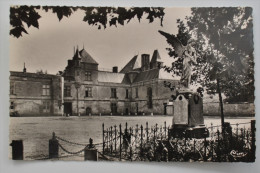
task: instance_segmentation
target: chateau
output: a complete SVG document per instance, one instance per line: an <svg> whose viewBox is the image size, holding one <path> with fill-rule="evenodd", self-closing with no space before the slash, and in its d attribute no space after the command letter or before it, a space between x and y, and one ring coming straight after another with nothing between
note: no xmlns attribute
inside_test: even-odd
<svg viewBox="0 0 260 173"><path fill-rule="evenodd" d="M32 73L28 73L24 67L23 72L10 72L10 113L14 112L22 116L67 115L132 115L155 114L162 115L167 114L167 104L174 93L164 85L165 81L170 81L173 85L177 85L179 81L174 79L170 74L159 68L163 63L159 54L158 50L154 50L152 56L145 54L140 55L141 61L141 65L138 64L138 55L134 56L119 72L117 67L113 67L112 71L103 71L98 68L98 63L84 48L81 50L76 49L72 58L68 60L68 63L64 71L59 75L55 75Z"/></svg>

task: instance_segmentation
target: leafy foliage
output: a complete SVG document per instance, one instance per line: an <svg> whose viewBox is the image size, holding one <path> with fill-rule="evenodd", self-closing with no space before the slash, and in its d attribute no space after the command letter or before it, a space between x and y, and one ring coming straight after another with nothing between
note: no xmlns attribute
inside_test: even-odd
<svg viewBox="0 0 260 173"><path fill-rule="evenodd" d="M39 28L39 25L38 20L41 16L35 10L40 8L39 6L33 7L26 6L22 6L16 7L18 6L14 6L10 8L10 23L12 27L12 28L10 31L10 35L12 35L18 38L18 37L22 36L22 32L23 33L29 34L28 33L24 27L23 23L26 23L28 27L33 26L37 28Z"/></svg>
<svg viewBox="0 0 260 173"><path fill-rule="evenodd" d="M221 90L227 97L227 101L231 102L254 101L254 72L253 49L253 36L252 13L252 8L247 7L245 8L192 8L192 14L190 17L186 17L186 24L182 21L178 20L178 34L165 36L171 48L167 48L169 55L175 59L172 68L176 75L180 75L182 67L182 57L175 56L174 48L170 41L173 37L177 37L185 45L190 38L194 38L197 54L197 61L193 68L192 83L197 82L206 88L207 93L212 94L219 93L218 88L217 81Z"/></svg>
<svg viewBox="0 0 260 173"><path fill-rule="evenodd" d="M47 12L50 10L58 17L59 21L63 19L64 16L67 17L71 16L73 13L79 9L85 11L85 15L83 21L88 23L89 25L93 25L98 27L98 29L105 28L109 25L109 26L113 26L124 25L125 23L129 23L132 19L136 18L140 21L144 15L147 15L146 19L151 23L157 18L159 19L162 25L164 14L164 8L149 7L141 8L135 7L129 8L117 7L119 8L111 7L70 7L62 6L64 7L56 6L42 6L44 7L36 6L11 6L10 9L10 23L12 27L10 31L10 35L12 35L18 38L24 33L28 34L28 33L23 24L27 24L28 27L33 26L39 29L38 19L41 17L38 12L39 10L43 10Z"/></svg>

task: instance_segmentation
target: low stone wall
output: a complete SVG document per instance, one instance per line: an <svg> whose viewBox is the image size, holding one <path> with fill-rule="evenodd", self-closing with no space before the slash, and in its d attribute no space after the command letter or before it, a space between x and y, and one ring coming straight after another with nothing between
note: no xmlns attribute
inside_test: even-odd
<svg viewBox="0 0 260 173"><path fill-rule="evenodd" d="M240 116L254 116L255 114L255 107L253 103L235 103L237 104L224 103L224 112L225 116L235 116L233 117ZM203 106L203 112L205 116L219 116L220 114L220 108L219 103L204 103Z"/></svg>

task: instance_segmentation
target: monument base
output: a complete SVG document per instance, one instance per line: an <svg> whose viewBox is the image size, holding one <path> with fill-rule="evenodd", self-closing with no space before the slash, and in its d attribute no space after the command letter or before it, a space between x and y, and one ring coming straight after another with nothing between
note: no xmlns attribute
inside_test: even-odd
<svg viewBox="0 0 260 173"><path fill-rule="evenodd" d="M193 127L189 127L184 125L176 125L170 129L169 130L168 135L174 138L194 138L199 139L207 137L209 137L209 132L207 128L203 125Z"/></svg>

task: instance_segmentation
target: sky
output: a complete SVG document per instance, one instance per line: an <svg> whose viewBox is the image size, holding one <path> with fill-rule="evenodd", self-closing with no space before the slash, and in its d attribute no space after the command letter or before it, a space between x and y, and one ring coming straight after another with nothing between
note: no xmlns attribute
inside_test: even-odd
<svg viewBox="0 0 260 173"><path fill-rule="evenodd" d="M72 14L69 18L64 17L60 22L57 17L57 16L50 11L46 12L41 10L38 11L42 17L39 20L39 29L33 27L27 28L28 34L23 34L23 37L17 38L10 36L10 71L22 71L24 63L26 64L27 72L35 72L40 69L46 71L50 74L55 74L59 71L63 71L67 64L67 60L72 58L74 49L74 47L83 48L83 44L85 49L99 64L99 69L112 69L113 66L118 66L119 70L133 57L145 53L152 55L154 50L158 49L160 55L165 64L171 64L172 60L169 56L165 48L169 47L164 37L158 33L158 29L173 34L177 34L177 19L183 19L192 12L188 8L166 8L164 17L163 26L160 25L160 20L156 19L153 23L151 23L143 17L140 24L136 18L123 26L114 27L114 26L99 30L96 26L91 26L82 20L84 16L84 11L78 10Z"/></svg>

